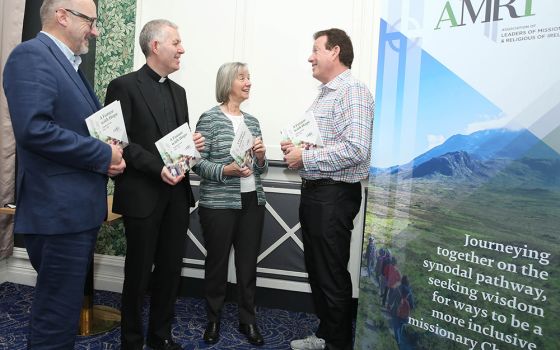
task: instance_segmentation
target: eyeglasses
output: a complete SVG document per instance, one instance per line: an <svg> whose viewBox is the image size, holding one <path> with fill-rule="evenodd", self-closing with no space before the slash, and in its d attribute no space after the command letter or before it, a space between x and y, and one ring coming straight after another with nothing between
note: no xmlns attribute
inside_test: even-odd
<svg viewBox="0 0 560 350"><path fill-rule="evenodd" d="M90 23L90 29L93 29L94 25L96 28L100 28L99 27L98 19L95 17L90 17L79 12L74 10L68 9L65 8L64 10L74 15L83 19L84 19Z"/></svg>

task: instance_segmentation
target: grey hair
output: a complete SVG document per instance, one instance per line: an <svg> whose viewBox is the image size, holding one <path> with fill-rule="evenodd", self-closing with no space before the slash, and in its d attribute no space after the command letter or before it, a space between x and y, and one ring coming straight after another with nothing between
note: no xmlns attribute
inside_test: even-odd
<svg viewBox="0 0 560 350"><path fill-rule="evenodd" d="M141 49L146 59L151 53L150 47L150 43L154 40L163 40L164 33L162 29L165 27L170 27L178 30L178 26L172 22L168 20L162 19L156 19L149 22L145 24L140 33L139 38L139 42Z"/></svg>
<svg viewBox="0 0 560 350"><path fill-rule="evenodd" d="M238 74L241 69L248 67L246 63L238 62L229 62L223 64L219 69L216 78L216 99L218 103L225 103L229 101L229 95L231 91L232 85Z"/></svg>
<svg viewBox="0 0 560 350"><path fill-rule="evenodd" d="M54 17L53 15L56 9L63 7L67 7L69 0L44 0L40 8L40 15L41 23L44 27Z"/></svg>

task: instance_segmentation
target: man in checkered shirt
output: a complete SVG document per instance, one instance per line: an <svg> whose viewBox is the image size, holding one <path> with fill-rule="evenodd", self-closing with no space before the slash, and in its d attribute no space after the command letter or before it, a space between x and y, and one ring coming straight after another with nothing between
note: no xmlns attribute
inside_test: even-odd
<svg viewBox="0 0 560 350"><path fill-rule="evenodd" d="M354 55L351 40L343 30L333 28L315 33L313 51L308 60L312 64L313 77L321 82L318 95L308 112L313 112L325 147L307 150L294 146L290 140L281 142L281 148L284 153L284 159L289 169L299 169L302 183L299 213L303 237L305 260L317 315L320 320L320 325L315 335L291 342L292 349L352 349L352 287L350 275L347 269L350 253L350 243L353 220L361 207L361 180L366 179L369 171L374 110L374 100L367 87L352 76L350 70Z"/></svg>

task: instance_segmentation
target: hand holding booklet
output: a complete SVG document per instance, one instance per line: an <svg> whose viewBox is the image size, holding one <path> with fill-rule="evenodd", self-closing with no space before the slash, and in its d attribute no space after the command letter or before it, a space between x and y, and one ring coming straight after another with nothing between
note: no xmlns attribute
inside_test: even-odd
<svg viewBox="0 0 560 350"><path fill-rule="evenodd" d="M310 149L319 148L324 146L317 123L312 111L308 111L303 118L282 129L281 133L283 140L290 140L294 146L306 149Z"/></svg>
<svg viewBox="0 0 560 350"><path fill-rule="evenodd" d="M193 139L193 136L188 124L184 123L157 141L155 144L165 165L174 177L184 174L195 164L200 157L200 153L196 149Z"/></svg>
<svg viewBox="0 0 560 350"><path fill-rule="evenodd" d="M240 167L246 167L244 166L252 167L253 163L253 154L252 149L255 139L248 128L246 124L242 122L239 127L234 137L230 150L231 155Z"/></svg>
<svg viewBox="0 0 560 350"><path fill-rule="evenodd" d="M124 149L128 144L128 139L120 102L117 100L101 109L87 118L85 120L88 130L91 136L106 143L116 145Z"/></svg>

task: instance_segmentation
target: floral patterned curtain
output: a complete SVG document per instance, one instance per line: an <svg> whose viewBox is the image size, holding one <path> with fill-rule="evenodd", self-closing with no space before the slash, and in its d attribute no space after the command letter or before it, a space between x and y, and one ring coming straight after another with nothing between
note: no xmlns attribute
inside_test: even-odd
<svg viewBox="0 0 560 350"><path fill-rule="evenodd" d="M95 75L94 86L96 93L100 101L104 102L107 86L112 79L132 71L135 42L134 43L137 0L98 0L98 16L100 20L100 36L96 41ZM126 251L126 243L122 218L109 225L103 225L99 233L95 252L99 254L124 256ZM108 193L113 194L113 183L109 180Z"/></svg>

